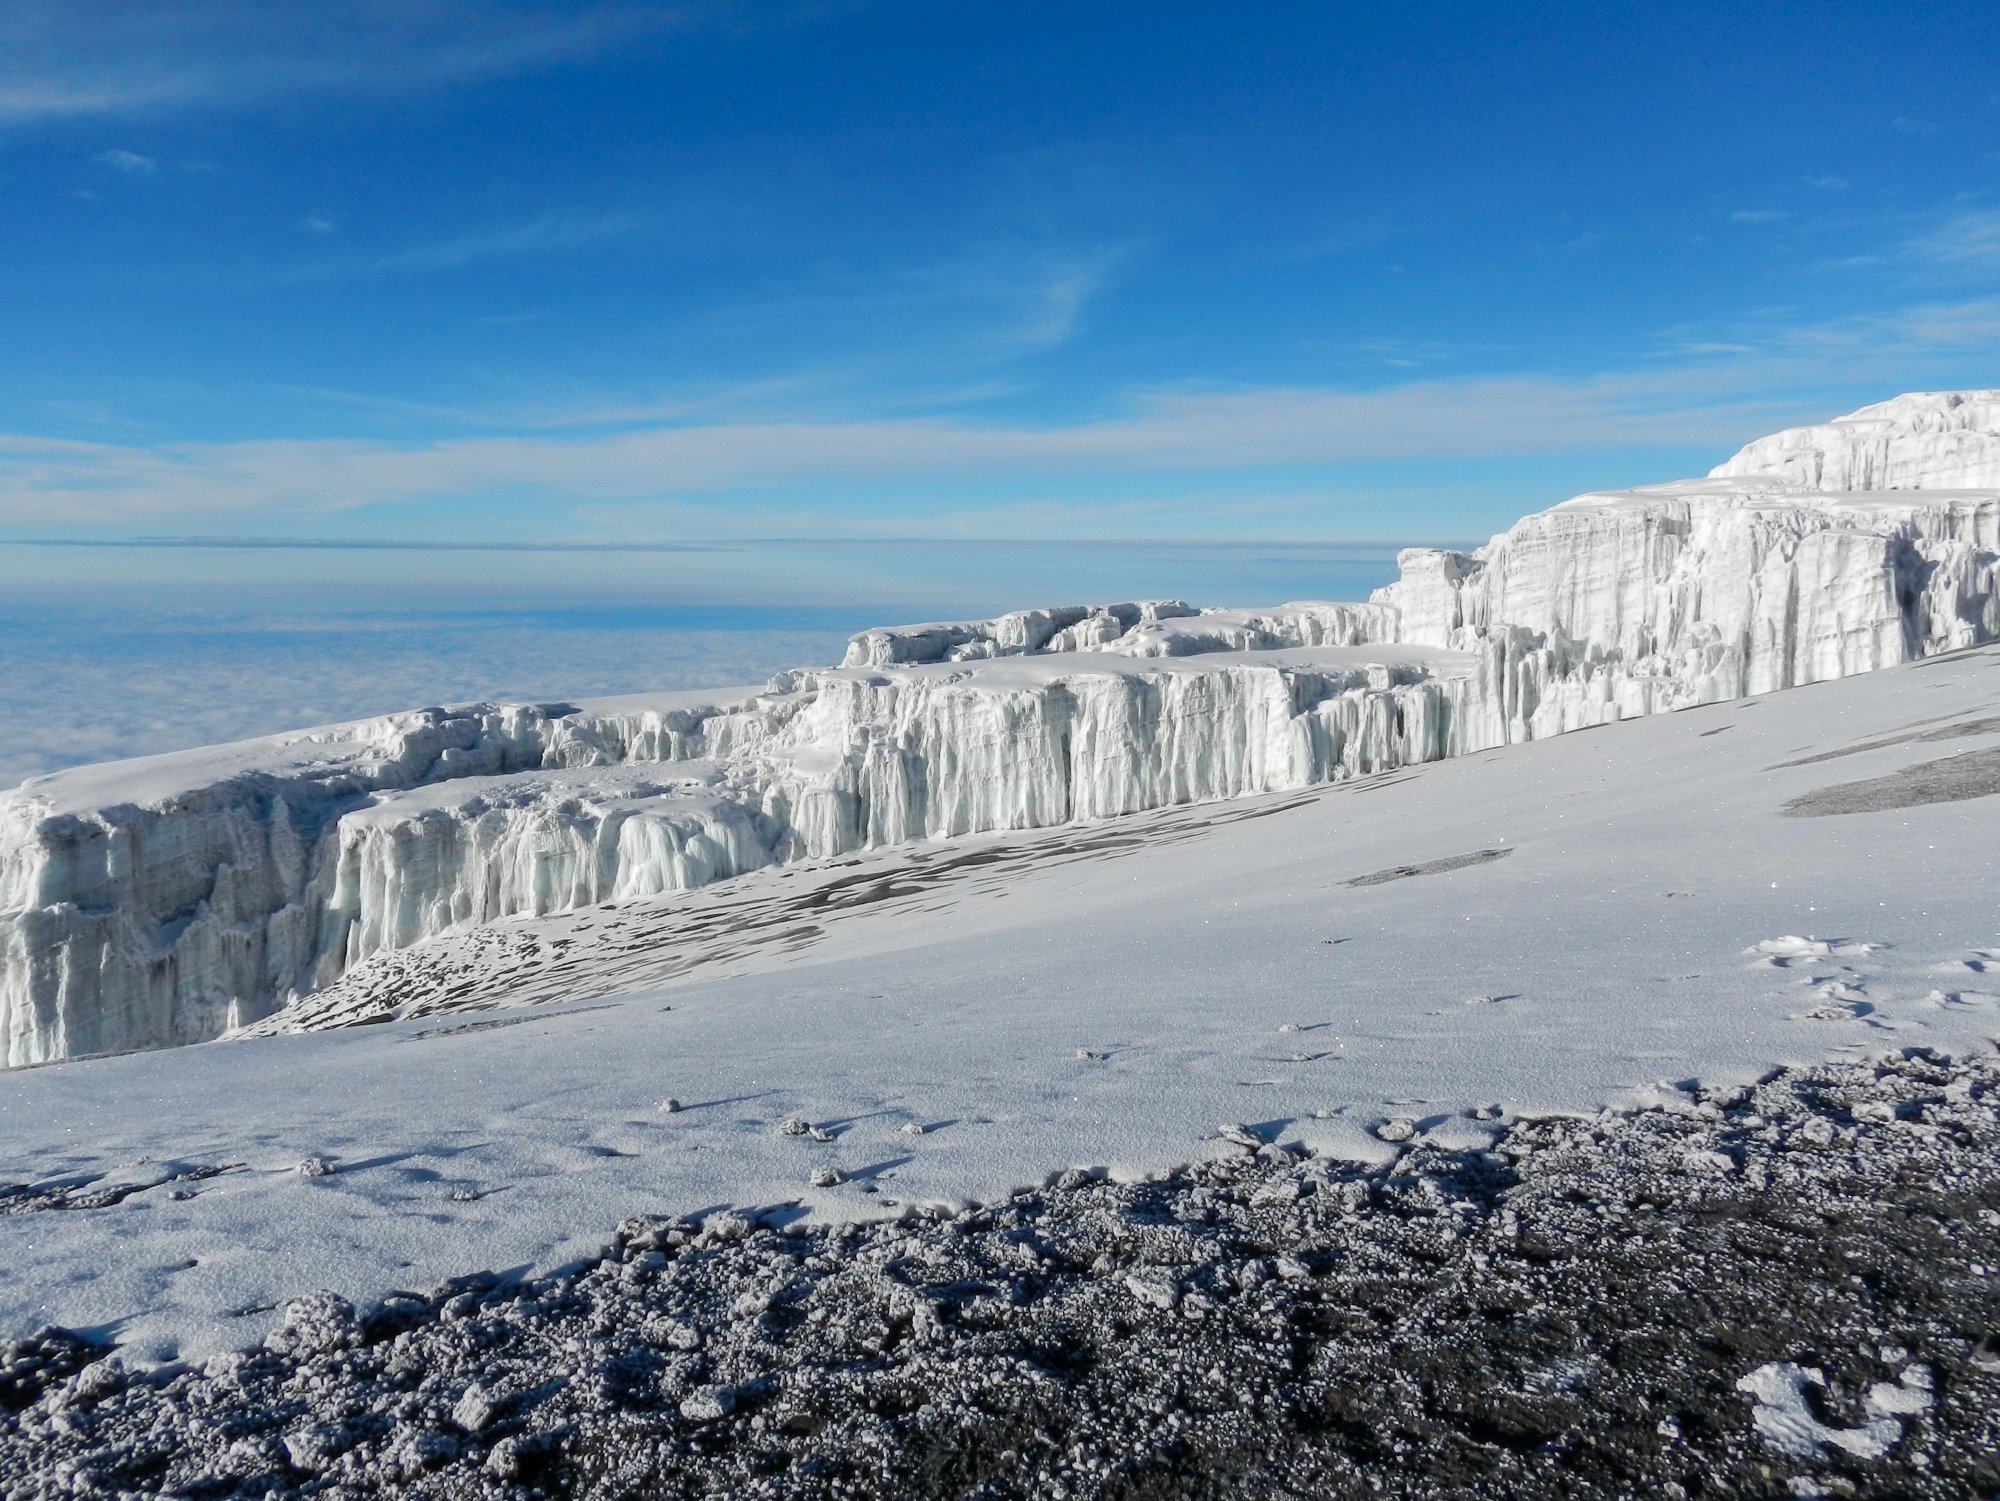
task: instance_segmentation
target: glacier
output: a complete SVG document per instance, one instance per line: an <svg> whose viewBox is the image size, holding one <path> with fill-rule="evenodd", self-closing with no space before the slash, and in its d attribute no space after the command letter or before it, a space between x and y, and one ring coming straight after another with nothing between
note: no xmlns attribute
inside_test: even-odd
<svg viewBox="0 0 2000 1501"><path fill-rule="evenodd" d="M1634 717L1827 680L2000 638L2000 391L1912 395L1752 443L1705 478L1582 496L1528 517L1474 552L1411 548L1398 557L1400 579L1365 602L1200 610L1178 600L1076 606L861 632L838 667L784 672L759 688L594 701L438 708L39 777L0 797L0 1034L8 1067L206 1040L266 1017L368 958L460 927L694 888L763 867L921 839L1046 826L1341 780Z"/></svg>

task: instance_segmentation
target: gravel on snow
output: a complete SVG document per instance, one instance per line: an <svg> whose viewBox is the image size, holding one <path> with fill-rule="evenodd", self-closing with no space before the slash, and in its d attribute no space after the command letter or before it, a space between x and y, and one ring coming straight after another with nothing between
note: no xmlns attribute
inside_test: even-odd
<svg viewBox="0 0 2000 1501"><path fill-rule="evenodd" d="M964 1213L826 1230L735 1215L630 1220L610 1257L564 1278L525 1282L473 1276L360 1313L329 1293L297 1299L265 1346L183 1370L126 1371L115 1354L57 1329L0 1349L0 1496L875 1497L1990 1497L2000 1492L2000 1061L1912 1054L1780 1073L1753 1089L1687 1092L1669 1106L1628 1115L1513 1122L1489 1152L1448 1152L1417 1138L1375 1169L1264 1146L1135 1186L1070 1174L1053 1187Z"/></svg>

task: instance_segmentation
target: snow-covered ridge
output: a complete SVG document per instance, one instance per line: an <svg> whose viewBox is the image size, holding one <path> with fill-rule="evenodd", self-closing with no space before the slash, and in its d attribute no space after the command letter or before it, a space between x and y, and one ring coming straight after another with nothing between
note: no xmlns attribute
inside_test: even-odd
<svg viewBox="0 0 2000 1501"><path fill-rule="evenodd" d="M1395 613L1380 605L1323 602L1293 603L1262 610L1193 608L1180 601L1143 602L1018 611L987 621L941 622L871 629L852 637L842 665L849 667L879 667L917 663L979 661L997 656L1100 651L1134 657L1177 657L1211 652L1265 650L1296 646L1355 645L1395 639Z"/></svg>
<svg viewBox="0 0 2000 1501"><path fill-rule="evenodd" d="M1971 394L1910 397L1751 445L1708 479L1587 496L1528 517L1476 552L1405 551L1399 580L1367 603L1198 611L1176 600L1080 606L861 633L840 668L782 673L763 689L564 704L433 709L229 746L57 773L0 796L0 1029L9 1066L208 1038L326 983L360 959L462 925L692 887L768 864L936 836L1036 827L1339 779L1649 713L1841 676L2000 637L2000 492L1960 489L2000 447L2000 398ZM1916 493L1810 491L1806 472Z"/></svg>
<svg viewBox="0 0 2000 1501"><path fill-rule="evenodd" d="M1961 392L1906 394L1826 423L1787 430L1750 444L1710 472L1710 479L1768 478L1807 491L1982 489L2000 487L2000 389Z"/></svg>

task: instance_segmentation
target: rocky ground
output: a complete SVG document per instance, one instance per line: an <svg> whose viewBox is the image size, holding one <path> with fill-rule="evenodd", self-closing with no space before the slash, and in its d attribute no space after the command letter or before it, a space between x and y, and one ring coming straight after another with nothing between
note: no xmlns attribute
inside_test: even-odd
<svg viewBox="0 0 2000 1501"><path fill-rule="evenodd" d="M1753 1090L1689 1093L1671 1108L1590 1120L1511 1123L1490 1152L1447 1153L1415 1134L1379 1169L1292 1155L1240 1131L1234 1157L1140 1186L1073 1178L974 1212L826 1233L732 1216L628 1222L613 1257L565 1279L526 1284L471 1278L361 1314L327 1294L296 1301L268 1345L191 1370L127 1373L114 1355L56 1330L0 1350L0 1492L7 1496L858 1497L1992 1497L2000 1494L2000 1062L1913 1056L1781 1074Z"/></svg>

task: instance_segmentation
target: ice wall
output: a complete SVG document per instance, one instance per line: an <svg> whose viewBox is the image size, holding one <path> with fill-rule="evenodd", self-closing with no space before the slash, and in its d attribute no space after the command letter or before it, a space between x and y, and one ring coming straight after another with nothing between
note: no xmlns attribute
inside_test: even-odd
<svg viewBox="0 0 2000 1501"><path fill-rule="evenodd" d="M0 1021L8 1065L206 1039L332 979L357 960L460 925L694 887L767 864L917 838L1030 827L1297 785L1451 754L1455 703L1471 680L1472 660L1444 650L1391 648L1224 654L1193 660L1061 654L909 668L783 673L767 691L716 704L671 700L437 710L37 778L0 800Z"/></svg>
<svg viewBox="0 0 2000 1501"><path fill-rule="evenodd" d="M1993 638L2000 630L1995 551L2000 532L2000 496L1959 494L1928 504L1920 498L1787 496L1711 480L1578 498L1525 520L1473 554L1414 551L1401 556L1402 579L1375 596L1396 609L1407 640L1551 655L1542 671L1559 680L1582 654L1626 678L1629 712L1707 702L1834 678Z"/></svg>
<svg viewBox="0 0 2000 1501"><path fill-rule="evenodd" d="M1591 714L1628 715L1757 693L1848 675L1995 638L2000 626L2000 391L1906 395L1822 425L1791 430L1751 443L1704 479L1582 496L1526 518L1473 553L1412 549L1399 556L1400 579L1373 597L1396 613L1401 638L1479 651L1520 689L1516 714L1533 734L1548 734L1594 721Z"/></svg>
<svg viewBox="0 0 2000 1501"><path fill-rule="evenodd" d="M1178 600L1113 603L862 632L838 669L783 673L763 689L564 704L433 709L236 745L54 774L0 797L0 1034L9 1066L211 1037L329 981L359 959L461 925L697 886L773 863L912 839L1038 826L1317 783L1687 705L1841 676L2000 636L2000 489L2000 417L1995 392L1908 397L1751 444L1707 479L1583 496L1525 519L1475 552L1405 551L1399 580L1366 604L1302 603L1257 610L1196 610Z"/></svg>
<svg viewBox="0 0 2000 1501"><path fill-rule="evenodd" d="M538 769L607 766L630 758L671 759L752 743L784 720L792 704L779 696L703 705L674 697L586 716L565 705L521 705L421 711L224 747L83 768L33 780L0 799L0 1034L8 1064L206 1038L329 974L325 960L345 943L343 911L334 905L338 851L360 826L348 820L416 788Z"/></svg>

